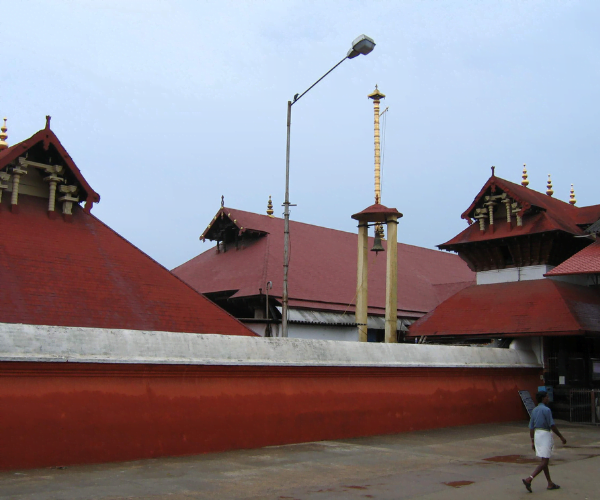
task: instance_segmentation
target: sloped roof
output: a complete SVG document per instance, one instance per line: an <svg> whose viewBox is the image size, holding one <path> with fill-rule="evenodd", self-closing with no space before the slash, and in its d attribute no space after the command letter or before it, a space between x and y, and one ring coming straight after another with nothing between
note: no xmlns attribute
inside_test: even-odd
<svg viewBox="0 0 600 500"><path fill-rule="evenodd" d="M249 329L187 285L92 215L75 204L71 222L65 222L63 218L49 219L46 213L47 200L31 196L19 195L19 213L15 214L6 209L8 197L2 200L3 209L0 213L0 284L0 323L23 323L43 325L72 326L236 335L255 335Z"/></svg>
<svg viewBox="0 0 600 500"><path fill-rule="evenodd" d="M269 295L280 298L282 294L283 270L283 219L223 207L217 214L203 235L209 235L213 223L222 216L234 221L240 232L251 230L263 235L247 242L238 250L229 245L228 251L218 253L213 247L171 271L200 292L237 291L233 297L254 296L259 294L259 288L265 289L267 280L273 282ZM290 221L290 249L289 290L290 305L323 310L354 311L356 286L358 234ZM433 308L457 289L472 284L476 276L458 256L437 251L398 243L398 309L401 314L418 317ZM385 253L378 256L369 251L369 275L368 290L369 314L383 314L385 307L385 276L386 258ZM445 288L440 285L450 284L454 284ZM402 230L400 225L399 232L401 238ZM387 241L382 244L387 249Z"/></svg>
<svg viewBox="0 0 600 500"><path fill-rule="evenodd" d="M385 222L388 216L396 216L398 219L404 216L395 208L390 208L378 203L376 203L359 212L350 216L356 220L366 222Z"/></svg>
<svg viewBox="0 0 600 500"><path fill-rule="evenodd" d="M576 223L582 225L586 225L594 223L599 221L600 217L600 204L583 207L576 207L577 211L573 212L572 215Z"/></svg>
<svg viewBox="0 0 600 500"><path fill-rule="evenodd" d="M544 276L576 275L581 274L600 274L600 240L598 240L577 253L550 271Z"/></svg>
<svg viewBox="0 0 600 500"><path fill-rule="evenodd" d="M509 337L533 335L580 335L588 333L600 334L600 292L590 288L548 279L484 285L474 285L462 290L442 303L436 308L410 326L408 337L426 336L431 337Z"/></svg>
<svg viewBox="0 0 600 500"><path fill-rule="evenodd" d="M47 163L60 163L68 169L84 194L83 198L86 202L85 209L90 212L93 203L98 203L100 200L100 195L91 188L70 156L49 126L37 132L28 139L12 146L4 150L0 151L0 170L27 152L31 155L31 160L37 155L41 155L45 158L36 160L46 163L46 158L51 157L53 161Z"/></svg>
<svg viewBox="0 0 600 500"><path fill-rule="evenodd" d="M522 207L524 216L522 227L509 226L506 222L500 220L495 223L493 228L488 227L485 231L481 231L478 224L472 224L467 228L449 241L437 247L449 250L453 245L496 239L513 237L522 235L554 231L561 231L575 235L584 235L583 226L594 223L600 216L600 205L585 207L577 207L550 196L508 181L499 177L492 176L488 180L469 207L460 217L471 222L475 210L486 194L501 191L506 193ZM537 208L533 213L526 213L530 208Z"/></svg>
<svg viewBox="0 0 600 500"><path fill-rule="evenodd" d="M464 219L472 218L474 210L488 190L495 192L498 188L520 203L526 209L532 206L536 206L555 213L561 213L565 210L572 211L577 209L577 208L561 200L509 181L493 175L489 179L474 199L473 203L469 207L461 216ZM572 221L569 216L566 216L568 222Z"/></svg>
<svg viewBox="0 0 600 500"><path fill-rule="evenodd" d="M0 169L26 153L28 160L67 167L63 175L71 183L77 183L87 201L85 210L75 203L72 216L51 218L47 215L48 199L20 193L18 199L18 213L8 210L11 196L3 196L0 210L0 323L21 323L41 325L108 328L255 336L252 331L183 282L89 213L92 204L101 198L89 185L53 132L47 127L24 141L0 152Z"/></svg>

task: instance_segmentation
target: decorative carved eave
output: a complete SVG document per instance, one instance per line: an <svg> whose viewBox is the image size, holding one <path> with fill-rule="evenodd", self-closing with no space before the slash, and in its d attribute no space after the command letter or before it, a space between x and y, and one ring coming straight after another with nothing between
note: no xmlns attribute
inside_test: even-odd
<svg viewBox="0 0 600 500"><path fill-rule="evenodd" d="M455 252L466 262L470 269L474 272L503 269L509 267L522 267L536 265L557 265L569 258L589 244L590 240L577 238L560 231L550 231L548 232L520 235L508 238L503 238L458 244L439 246L443 250Z"/></svg>
<svg viewBox="0 0 600 500"><path fill-rule="evenodd" d="M213 218L208 226L201 235L199 239L203 241L208 240L228 243L235 242L244 235L246 235L251 238L265 235L269 232L244 227L242 221L238 221L227 207L222 207Z"/></svg>
<svg viewBox="0 0 600 500"><path fill-rule="evenodd" d="M56 166L63 167L64 171L59 174L67 185L76 186L80 194L79 199L85 200L85 210L89 213L93 204L100 202L100 195L93 190L60 142L57 137L47 124L47 128L41 130L28 139L12 146L0 152L0 171L10 175L9 169L22 167L19 163L19 157L32 163L35 168L47 167L51 168Z"/></svg>
<svg viewBox="0 0 600 500"><path fill-rule="evenodd" d="M531 235L559 231L569 235L579 236L584 235L585 223L592 224L600 215L600 205L579 208L552 197L502 179L493 175L486 183L468 209L461 216L470 223L466 229L448 241L437 246L441 249L446 250L457 245L514 237L520 235ZM478 220L478 225L472 222Z"/></svg>
<svg viewBox="0 0 600 500"><path fill-rule="evenodd" d="M488 180L467 210L461 214L461 218L466 219L470 225L478 214L475 212L485 206L491 200L485 200L486 197L491 199L500 197L504 194L504 199L511 198L513 203L517 203L518 210L513 213L523 218L524 213L532 207L531 201L522 196L518 191L525 188L515 185L515 188L512 188L511 183L493 175Z"/></svg>

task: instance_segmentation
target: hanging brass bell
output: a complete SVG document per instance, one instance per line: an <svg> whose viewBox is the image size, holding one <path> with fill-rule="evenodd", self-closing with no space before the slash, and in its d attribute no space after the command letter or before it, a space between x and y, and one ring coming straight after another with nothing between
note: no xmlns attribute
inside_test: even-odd
<svg viewBox="0 0 600 500"><path fill-rule="evenodd" d="M374 243L372 248L371 251L376 252L376 256L379 252L384 251L384 247L382 245L382 240L380 236L376 235L374 238Z"/></svg>

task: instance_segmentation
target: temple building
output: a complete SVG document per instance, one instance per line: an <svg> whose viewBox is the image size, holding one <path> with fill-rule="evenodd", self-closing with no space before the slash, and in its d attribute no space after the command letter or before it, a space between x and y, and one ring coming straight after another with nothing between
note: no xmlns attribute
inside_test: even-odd
<svg viewBox="0 0 600 500"><path fill-rule="evenodd" d="M174 274L219 305L262 336L279 336L281 327L281 305L283 274L283 219L274 217L270 201L266 216L221 206L199 239L214 241L215 246L172 270ZM289 337L359 341L355 317L356 291L357 234L291 221L291 255L289 273ZM398 261L397 330L400 341L410 324L458 291L473 284L476 277L457 256L434 250L398 243L397 248ZM368 284L368 341L384 341L385 311L386 257L375 252L368 252L369 279ZM383 248L387 250L388 242L383 241ZM369 248L375 243L370 236Z"/></svg>
<svg viewBox="0 0 600 500"><path fill-rule="evenodd" d="M249 329L191 288L91 214L92 204L100 202L100 196L91 187L51 129L49 116L45 127L23 142L8 147L6 119L0 133L0 286L0 323L178 332L255 336Z"/></svg>
<svg viewBox="0 0 600 500"><path fill-rule="evenodd" d="M571 387L599 387L600 380L600 241L595 240L600 230L600 205L577 207L572 186L568 203L555 199L549 175L546 195L529 188L527 172L524 168L521 186L498 177L493 173L462 216L470 224L466 229L438 248L457 253L477 275L477 285L462 290L442 303L410 327L408 337L428 342L451 343L482 343L495 339L516 348L530 344L543 362L545 385L553 387L558 404Z"/></svg>
<svg viewBox="0 0 600 500"><path fill-rule="evenodd" d="M385 95L376 87L367 97L373 102L374 130L374 205L352 216L358 221L359 235L294 221L289 222L290 246L286 297L284 293L285 274L284 269L284 240L285 220L273 217L273 204L269 197L266 216L226 207L222 198L221 207L200 237L202 241L214 241L217 245L174 269L174 274L238 318L260 335L330 340L381 342L402 342L409 325L458 291L474 283L475 276L457 256L415 246L397 243L397 219L403 216L398 211L381 206L381 144L380 119L387 111L380 112L380 104ZM390 241L384 241L384 224L390 231ZM282 321L287 307L287 331ZM374 230L373 237L368 237L369 226Z"/></svg>

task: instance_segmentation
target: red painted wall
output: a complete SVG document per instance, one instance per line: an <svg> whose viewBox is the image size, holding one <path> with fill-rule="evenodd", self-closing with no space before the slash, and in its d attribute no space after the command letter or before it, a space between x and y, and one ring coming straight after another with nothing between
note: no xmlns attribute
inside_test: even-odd
<svg viewBox="0 0 600 500"><path fill-rule="evenodd" d="M319 440L324 440L489 422L513 421L528 418L516 390L535 392L541 371L536 369L474 369L295 367L221 367L197 366L2 362L0 366L0 470L127 460L202 453Z"/></svg>

